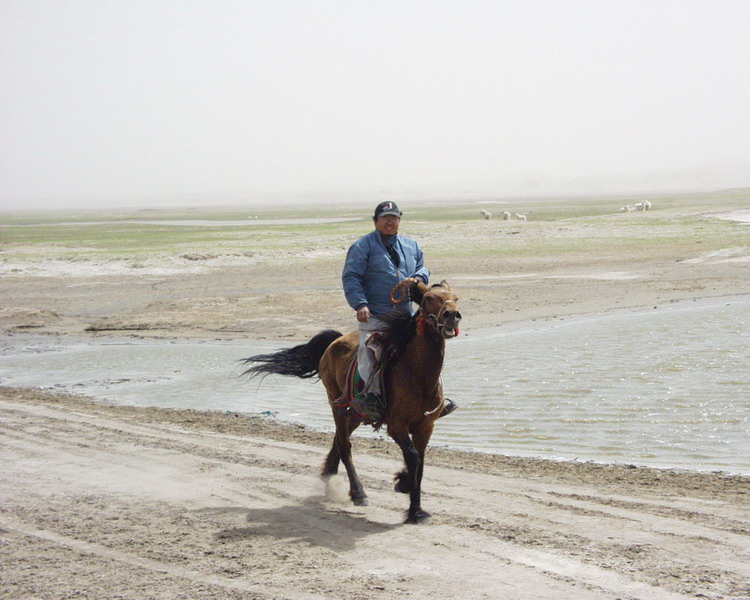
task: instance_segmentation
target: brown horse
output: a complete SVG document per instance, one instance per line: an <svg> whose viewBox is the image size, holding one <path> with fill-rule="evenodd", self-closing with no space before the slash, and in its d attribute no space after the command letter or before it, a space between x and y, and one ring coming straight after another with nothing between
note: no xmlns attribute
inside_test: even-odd
<svg viewBox="0 0 750 600"><path fill-rule="evenodd" d="M397 316L389 318L390 325L383 354L389 357L385 378L384 394L387 399L387 409L383 421L388 433L401 448L406 467L396 475L395 484L396 491L410 494L410 505L405 518L406 523L421 523L431 516L421 508L421 490L425 453L436 420L441 414L444 402L440 376L444 360L445 340L456 337L461 316L456 307L457 298L445 281L431 287L415 280L404 280L403 287L413 301L420 305L415 317ZM336 425L335 439L322 469L322 476L327 479L337 473L340 461L345 466L350 484L350 497L355 505L367 505L367 497L352 461L350 436L363 419L345 407L347 373L360 343L357 330L345 335L329 329L315 336L308 343L274 353L254 356L244 360L245 365L253 365L244 372L251 375L281 374L306 378L319 375L325 386Z"/></svg>

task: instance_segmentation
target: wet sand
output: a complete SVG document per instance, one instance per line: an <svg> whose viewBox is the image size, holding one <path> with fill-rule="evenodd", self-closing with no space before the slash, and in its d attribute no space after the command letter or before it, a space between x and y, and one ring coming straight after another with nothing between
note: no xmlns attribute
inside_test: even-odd
<svg viewBox="0 0 750 600"><path fill-rule="evenodd" d="M748 598L750 589L750 478L586 463L565 463L429 449L422 505L434 515L431 524L415 527L401 524L408 498L393 491L391 479L402 463L397 447L388 441L357 439L354 456L371 500L367 508L346 503L343 480L327 487L316 477L331 441L328 435L259 418L213 413L109 406L83 398L0 387L3 460L0 469L0 595L5 598L256 598L260 600L346 597L362 599L428 598L593 599ZM3 273L0 319L6 345L18 331L65 335L302 339L324 327L352 328L354 319L340 297L336 261L291 255L235 264L227 258L201 260L201 268L190 272L169 257L158 257L137 274L87 262L85 274L59 275L38 272L39 263ZM632 308L705 297L750 294L750 245L733 244L722 251L651 241L638 256L613 248L610 253L508 257L503 263L435 251L433 274L458 288L467 332L527 319ZM549 236L556 232L576 239L607 234L608 221L579 221L513 224L515 235L499 229L499 235ZM423 231L427 250L476 236L476 223L458 223L442 232ZM657 212L630 217L664 218Z"/></svg>

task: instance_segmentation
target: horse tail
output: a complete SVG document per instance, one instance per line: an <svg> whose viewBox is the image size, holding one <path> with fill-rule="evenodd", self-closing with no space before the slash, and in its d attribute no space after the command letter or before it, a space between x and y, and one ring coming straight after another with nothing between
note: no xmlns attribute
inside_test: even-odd
<svg viewBox="0 0 750 600"><path fill-rule="evenodd" d="M239 361L247 367L242 374L252 377L260 375L265 376L271 374L288 375L303 378L310 378L319 375L319 363L328 346L342 335L338 330L325 330L314 336L309 342L268 354L262 354L243 359Z"/></svg>

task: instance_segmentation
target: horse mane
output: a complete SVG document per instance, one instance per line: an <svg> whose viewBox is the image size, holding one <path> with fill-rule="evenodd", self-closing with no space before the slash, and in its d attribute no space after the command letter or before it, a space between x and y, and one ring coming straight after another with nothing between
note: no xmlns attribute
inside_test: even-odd
<svg viewBox="0 0 750 600"><path fill-rule="evenodd" d="M397 359L404 351L409 342L413 339L416 334L416 321L414 316L400 311L393 311L378 317L387 324L384 339L384 354L390 362Z"/></svg>

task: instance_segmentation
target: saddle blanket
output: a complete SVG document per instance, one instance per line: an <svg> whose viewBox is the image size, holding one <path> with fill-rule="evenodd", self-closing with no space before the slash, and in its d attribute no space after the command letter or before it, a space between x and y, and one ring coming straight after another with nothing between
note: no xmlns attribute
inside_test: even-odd
<svg viewBox="0 0 750 600"><path fill-rule="evenodd" d="M337 400L335 404L346 414L353 414L367 424L372 424L379 427L384 418L387 404L385 398L374 400L366 397L364 392L366 383L361 377L358 368L358 361L355 355L350 365L347 373L346 384L342 397ZM385 390L382 368L375 374L381 378L381 390Z"/></svg>

